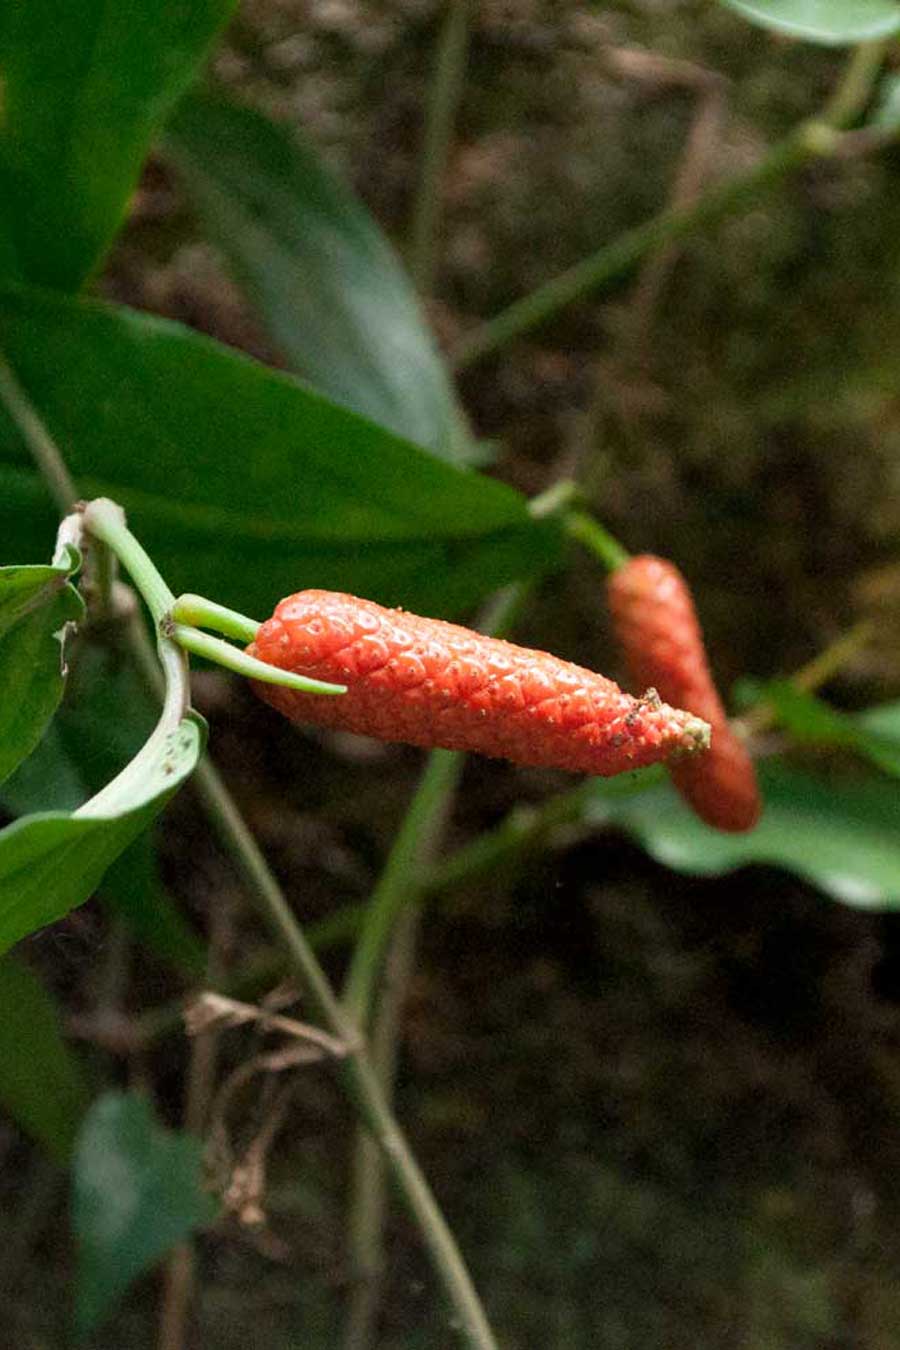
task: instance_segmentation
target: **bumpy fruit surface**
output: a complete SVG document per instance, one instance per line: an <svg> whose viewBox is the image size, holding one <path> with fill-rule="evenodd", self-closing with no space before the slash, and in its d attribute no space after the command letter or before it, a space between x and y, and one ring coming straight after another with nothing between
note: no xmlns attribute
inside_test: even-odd
<svg viewBox="0 0 900 1350"><path fill-rule="evenodd" d="M760 817L761 803L752 761L742 742L733 734L709 669L702 633L688 584L672 562L644 554L631 559L611 575L608 584L608 598L614 625L636 685L653 684L663 698L698 715L712 726L711 746L706 752L670 765L674 785L700 818L722 831L741 832L752 829Z"/></svg>
<svg viewBox="0 0 900 1350"><path fill-rule="evenodd" d="M315 696L268 684L255 684L256 693L295 722L323 725L419 746L467 750L520 763L606 776L701 749L708 744L708 727L694 715L664 705L652 691L643 698L633 698L608 679L546 653L533 651L439 620L423 618L340 593L308 589L281 601L248 650L250 654L281 669L347 685L348 693L338 697Z"/></svg>

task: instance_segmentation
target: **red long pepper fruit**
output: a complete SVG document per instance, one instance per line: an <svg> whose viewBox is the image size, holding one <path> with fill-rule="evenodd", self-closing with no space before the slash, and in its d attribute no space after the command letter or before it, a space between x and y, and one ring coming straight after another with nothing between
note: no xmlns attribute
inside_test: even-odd
<svg viewBox="0 0 900 1350"><path fill-rule="evenodd" d="M688 584L673 563L651 555L635 556L613 573L608 582L608 598L614 624L635 684L653 683L663 697L707 721L712 727L711 747L704 753L669 766L674 784L697 815L708 824L723 831L742 832L753 828L760 816L761 804L753 763L745 747L731 729L709 669L703 637Z"/></svg>
<svg viewBox="0 0 900 1350"><path fill-rule="evenodd" d="M280 601L272 618L263 623L249 653L276 667L347 685L346 695L325 698L267 684L254 684L257 694L295 722L318 724L418 746L468 750L525 764L607 776L706 747L709 728L695 716L663 705L653 691L637 700L604 677L543 652L533 651L439 620L423 618L340 593L309 589Z"/></svg>

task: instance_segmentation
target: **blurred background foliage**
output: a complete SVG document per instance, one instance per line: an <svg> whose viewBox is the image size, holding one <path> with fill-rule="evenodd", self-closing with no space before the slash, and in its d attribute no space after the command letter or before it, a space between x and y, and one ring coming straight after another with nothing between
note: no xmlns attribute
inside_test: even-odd
<svg viewBox="0 0 900 1350"><path fill-rule="evenodd" d="M900 930L896 916L841 909L785 873L758 867L718 880L684 878L659 867L617 834L572 831L562 847L453 894L429 914L405 1023L398 1104L506 1346L883 1350L900 1338L897 1224L900 1213ZM673 556L692 579L722 683L793 670L865 613L877 620L874 639L827 690L847 710L900 696L900 491L900 151L815 167L790 179L760 206L679 250L661 283L648 270L461 375L462 396L478 437L494 444L496 473L529 494L577 471L600 517L630 547ZM469 74L450 171L431 319L448 350L474 325L667 201L687 141L706 115L706 175L734 172L820 104L835 81L840 55L772 38L716 5L641 0L602 8L568 0L484 0L473 8ZM303 130L352 183L401 248L406 241L440 7L425 0L245 0L212 69L236 99ZM208 672L196 681L217 757L277 871L311 922L369 894L420 770L416 752L318 735L291 738L245 691ZM324 1074L302 1072L269 1166L265 1224L225 1227L204 1240L197 1346L335 1346L341 1293L346 1111ZM281 358L191 214L170 162L159 152L147 168L127 226L96 286L102 294L185 322L277 364ZM44 1291L66 1272L58 1185L29 1144L5 1126L0 1184L7 1229L0 1266L10 1344L57 1344L64 1311ZM190 794L175 800L162 833L162 879L199 924L214 904L227 915L231 952L258 947L257 928L239 915L232 871L200 827ZM541 587L515 636L613 672L598 570L582 561ZM395 1211L381 1345L396 1350L457 1344L411 1224ZM27 945L30 958L73 1008L92 1006L116 930L91 906ZM467 766L450 842L465 840L563 780L481 761ZM151 1079L176 1120L187 1052L175 1034L130 1057L131 1081ZM157 1289L143 1281L95 1345L149 1347ZM145 952L128 955L128 1007L147 1008L178 994L173 973ZM223 1053L232 1067L255 1050L252 1032L230 1032ZM242 1128L249 1136L265 1106L248 1096Z"/></svg>

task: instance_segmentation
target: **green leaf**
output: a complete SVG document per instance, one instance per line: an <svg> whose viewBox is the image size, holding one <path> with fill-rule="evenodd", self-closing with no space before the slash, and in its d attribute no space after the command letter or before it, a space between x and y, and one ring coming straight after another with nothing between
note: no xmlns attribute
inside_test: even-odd
<svg viewBox="0 0 900 1350"><path fill-rule="evenodd" d="M68 545L66 562L59 564L0 567L0 637L35 610L52 601L64 587L68 577L80 569L81 560L76 550Z"/></svg>
<svg viewBox="0 0 900 1350"><path fill-rule="evenodd" d="M110 1314L130 1284L193 1230L212 1221L218 1208L212 1197L201 1189L202 1145L197 1138L160 1127L143 1097L108 1091L96 1101L86 1119L75 1154L73 1173L73 1223L78 1246L75 1325L79 1336L84 1337Z"/></svg>
<svg viewBox="0 0 900 1350"><path fill-rule="evenodd" d="M0 567L0 783L32 752L57 708L63 691L65 675L64 641L68 625L80 622L84 609L82 600L66 578L81 565L76 550L70 550L71 556L62 565Z"/></svg>
<svg viewBox="0 0 900 1350"><path fill-rule="evenodd" d="M195 767L202 748L202 729L193 715L181 722L178 731L148 746L140 775L136 776L123 808L113 814L94 815L90 802L73 814L47 813L25 817L0 832L0 954L28 934L60 918L92 895L109 866L140 835Z"/></svg>
<svg viewBox="0 0 900 1350"><path fill-rule="evenodd" d="M725 4L751 22L774 32L825 45L851 45L888 37L900 30L900 6L892 0L722 0Z"/></svg>
<svg viewBox="0 0 900 1350"><path fill-rule="evenodd" d="M115 0L81 0L71 4L50 0L15 0L0 7L0 52L2 56L2 100L0 120L0 258L5 276L67 290L77 289L102 258L122 220L151 141L177 98L183 93L233 6L233 0L144 0L139 4L123 4Z"/></svg>
<svg viewBox="0 0 900 1350"><path fill-rule="evenodd" d="M57 715L37 748L0 789L0 799L15 814L56 810L72 811L113 777L123 763L134 757L152 729L157 712L125 653L114 646L82 643L73 657L65 695ZM160 882L151 831L144 832L109 869L99 886L100 899L124 919L132 933L159 957L196 976L206 967L205 946Z"/></svg>
<svg viewBox="0 0 900 1350"><path fill-rule="evenodd" d="M28 1134L35 1138L56 1162L67 1163L89 1100L80 1062L62 1038L56 1003L32 970L20 960L7 956L0 960L0 1104Z"/></svg>
<svg viewBox="0 0 900 1350"><path fill-rule="evenodd" d="M270 333L291 368L336 401L448 459L469 463L480 454L468 435L464 418L408 277L389 243L356 197L327 168L314 148L257 114L209 97L192 95L181 104L169 125L166 144L182 174L182 186L209 234L222 251L235 274L258 305Z"/></svg>
<svg viewBox="0 0 900 1350"><path fill-rule="evenodd" d="M766 806L759 826L745 835L729 835L712 830L697 819L667 783L636 797L622 799L606 798L602 779L586 810L587 821L619 826L635 837L655 859L675 870L704 875L725 873L751 863L782 867L819 887L826 894L849 905L867 909L892 909L900 907L900 798L894 785L878 780L824 782L799 771L776 759L757 766Z"/></svg>
<svg viewBox="0 0 900 1350"><path fill-rule="evenodd" d="M203 593L242 612L264 618L283 594L309 586L346 590L428 614L459 612L509 581L538 574L555 562L561 548L558 522L533 520L522 497L501 483L448 464L336 405L290 376L273 371L170 322L101 304L9 290L0 295L0 343L60 445L84 495L113 497L127 508L134 529L175 592ZM0 549L32 549L34 530L48 524L25 450L15 430L0 410Z"/></svg>

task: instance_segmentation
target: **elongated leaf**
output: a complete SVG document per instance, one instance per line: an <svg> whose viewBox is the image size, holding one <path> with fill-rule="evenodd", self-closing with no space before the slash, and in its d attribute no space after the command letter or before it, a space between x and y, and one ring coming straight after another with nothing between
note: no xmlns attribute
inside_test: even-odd
<svg viewBox="0 0 900 1350"><path fill-rule="evenodd" d="M445 463L320 396L290 377L267 369L177 325L101 304L8 291L0 299L0 340L31 396L65 451L83 495L108 495L126 505L133 527L176 591L196 591L262 618L281 595L310 585L347 590L435 615L461 610L510 580L537 574L556 561L561 540L555 521L533 521L522 498L502 484ZM48 519L39 512L40 494L19 436L0 411L0 549L33 549L32 532Z"/></svg>
<svg viewBox="0 0 900 1350"><path fill-rule="evenodd" d="M63 646L68 624L79 622L85 608L76 590L66 580L81 564L75 550L64 565L0 568L0 784L34 748L58 705L63 692L65 664Z"/></svg>
<svg viewBox="0 0 900 1350"><path fill-rule="evenodd" d="M887 37L900 31L900 6L892 0L722 0L725 4L750 21L769 30L823 45L851 45Z"/></svg>
<svg viewBox="0 0 900 1350"><path fill-rule="evenodd" d="M59 713L35 751L0 788L0 801L18 816L40 811L73 811L114 774L117 766L135 754L153 720L136 680L111 651L91 648L80 654ZM151 829L140 835L112 865L100 883L98 893L103 904L123 918L133 935L152 952L189 974L198 975L207 967L204 945L161 883ZM113 718L104 718L104 708L116 710Z"/></svg>
<svg viewBox="0 0 900 1350"><path fill-rule="evenodd" d="M0 568L0 638L12 627L37 609L53 600L64 587L68 578L80 568L81 560L77 550L69 546L66 551L66 560L60 564L13 566Z"/></svg>
<svg viewBox="0 0 900 1350"><path fill-rule="evenodd" d="M32 1135L57 1162L67 1162L90 1098L76 1054L62 1040L56 1004L39 979L27 965L8 954L0 960L0 1104L28 1134Z"/></svg>
<svg viewBox="0 0 900 1350"><path fill-rule="evenodd" d="M116 0L80 0L72 4L49 0L15 0L0 6L0 74L4 93L0 121L0 262L6 276L69 290L77 289L105 252L122 219L149 145L172 105L186 87L233 6L233 0L143 0L138 4L123 4Z"/></svg>
<svg viewBox="0 0 900 1350"><path fill-rule="evenodd" d="M618 825L637 838L654 858L675 870L700 874L720 874L754 862L784 868L815 884L828 895L849 905L870 909L900 908L900 797L894 784L880 779L827 783L798 771L775 759L758 766L766 806L760 824L747 835L729 835L710 829L697 820L667 783L632 798L607 798L600 779L586 814L592 822Z"/></svg>
<svg viewBox="0 0 900 1350"><path fill-rule="evenodd" d="M73 1171L73 1220L78 1246L78 1265L75 1318L78 1335L85 1336L109 1314L131 1282L194 1229L212 1221L217 1207L212 1197L201 1189L202 1146L198 1138L161 1128L144 1098L110 1091L97 1100L86 1118L76 1152Z"/></svg>
<svg viewBox="0 0 900 1350"><path fill-rule="evenodd" d="M124 809L115 815L48 813L26 817L0 831L0 954L26 935L60 918L92 895L109 866L149 824L196 765L202 747L202 730L192 716L181 723L179 730L158 745L139 782L134 787Z"/></svg>
<svg viewBox="0 0 900 1350"><path fill-rule="evenodd" d="M390 245L358 200L326 167L314 148L251 111L205 96L189 95L169 123L166 145L183 174L183 187L208 232L258 306L269 331L291 368L338 402L361 413L381 425L449 459L467 463L481 454L470 438L445 369L409 281Z"/></svg>

